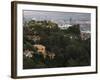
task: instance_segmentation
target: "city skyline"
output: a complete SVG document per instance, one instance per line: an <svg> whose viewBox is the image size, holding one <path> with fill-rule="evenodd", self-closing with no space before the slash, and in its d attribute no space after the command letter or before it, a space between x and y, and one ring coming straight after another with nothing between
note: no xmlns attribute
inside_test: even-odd
<svg viewBox="0 0 100 80"><path fill-rule="evenodd" d="M34 10L30 11L32 10L24 10L23 13L25 19L30 19L43 20L52 20L58 22L62 22L63 24L63 21L68 22L69 22L70 19L72 19L72 20L77 22L78 20L80 24L80 21L82 23L83 22L90 23L90 15L91 17L90 13L83 13L69 12L62 12L48 11L40 11L36 10L38 11Z"/></svg>
<svg viewBox="0 0 100 80"><path fill-rule="evenodd" d="M23 18L24 22L27 21L34 20L38 20L36 21L41 20L39 21L45 20L49 21L49 20L58 24L59 25L70 24L74 25L72 24L80 24L80 27L81 31L91 31L91 27L90 29L91 23L91 17L90 19L91 15L90 13L84 13L70 12L63 12L51 11L47 11L33 10L24 10L23 13Z"/></svg>

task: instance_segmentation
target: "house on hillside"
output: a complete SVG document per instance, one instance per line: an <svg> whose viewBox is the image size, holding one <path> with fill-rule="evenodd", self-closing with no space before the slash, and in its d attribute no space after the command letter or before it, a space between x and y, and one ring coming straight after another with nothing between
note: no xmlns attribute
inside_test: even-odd
<svg viewBox="0 0 100 80"><path fill-rule="evenodd" d="M73 25L67 24L60 24L57 26L61 29L66 29L72 26Z"/></svg>
<svg viewBox="0 0 100 80"><path fill-rule="evenodd" d="M23 53L25 57L32 58L33 57L33 53L35 52L28 50L30 49L26 49L26 51L25 49Z"/></svg>
<svg viewBox="0 0 100 80"><path fill-rule="evenodd" d="M47 54L46 51L46 47L44 45L38 44L36 44L32 46L34 47L32 48L36 48L38 53L41 53L45 59Z"/></svg>
<svg viewBox="0 0 100 80"><path fill-rule="evenodd" d="M91 34L90 35L90 31L81 31L81 38L82 40L86 40L86 39L90 38Z"/></svg>

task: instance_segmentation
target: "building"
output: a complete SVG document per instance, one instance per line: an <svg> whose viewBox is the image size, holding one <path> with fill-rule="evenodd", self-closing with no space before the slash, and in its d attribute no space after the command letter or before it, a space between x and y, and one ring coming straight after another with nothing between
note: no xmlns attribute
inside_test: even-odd
<svg viewBox="0 0 100 80"><path fill-rule="evenodd" d="M81 39L84 40L85 40L91 37L91 35L90 31L81 31Z"/></svg>
<svg viewBox="0 0 100 80"><path fill-rule="evenodd" d="M66 29L72 26L73 25L67 24L61 24L57 26L61 29Z"/></svg>

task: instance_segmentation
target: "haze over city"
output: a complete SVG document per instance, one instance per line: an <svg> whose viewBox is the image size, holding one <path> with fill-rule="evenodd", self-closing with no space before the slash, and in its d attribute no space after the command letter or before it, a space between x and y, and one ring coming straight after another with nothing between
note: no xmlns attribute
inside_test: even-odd
<svg viewBox="0 0 100 80"><path fill-rule="evenodd" d="M58 25L65 24L80 24L80 27L81 31L90 31L91 29L90 28L91 24L90 26L91 22L91 17L90 19L91 15L90 13L83 13L69 12L61 12L47 11L32 10L24 10L23 13L23 17L24 21L29 21L33 19L34 20L50 20L58 24Z"/></svg>

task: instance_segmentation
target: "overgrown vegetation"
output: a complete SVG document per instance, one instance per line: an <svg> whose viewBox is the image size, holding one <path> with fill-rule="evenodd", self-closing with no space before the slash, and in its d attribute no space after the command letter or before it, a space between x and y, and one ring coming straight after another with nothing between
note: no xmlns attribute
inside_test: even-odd
<svg viewBox="0 0 100 80"><path fill-rule="evenodd" d="M46 68L59 67L63 67L86 66L90 65L91 53L90 46L91 46L90 42L90 38L86 39L87 40L82 40L81 37L80 25L74 25L66 29L60 29L57 24L50 21L38 21L32 20L26 23L25 24L23 28L23 51L25 51L27 49L34 52L33 56L30 58L23 55L23 67L24 69L39 68ZM52 59L47 55L45 59L42 54L38 53L37 49L36 49L32 46L36 44L40 44L46 47L46 53L50 54L53 53L55 54L54 58Z"/></svg>

